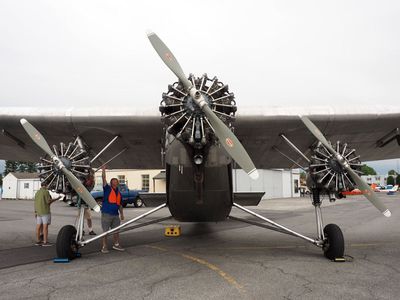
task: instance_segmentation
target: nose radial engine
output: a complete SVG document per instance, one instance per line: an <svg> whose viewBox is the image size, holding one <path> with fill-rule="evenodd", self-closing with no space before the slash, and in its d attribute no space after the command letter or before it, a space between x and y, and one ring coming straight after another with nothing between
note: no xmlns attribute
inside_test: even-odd
<svg viewBox="0 0 400 300"><path fill-rule="evenodd" d="M160 110L166 131L182 141L189 144L197 149L201 149L208 143L212 143L215 139L214 131L207 117L195 102L191 95L185 91L185 89L180 83L176 82L172 85L168 85L168 93L163 93L160 105ZM196 77L191 74L188 79L193 85L203 96L207 104L218 117L231 129L233 128L233 123L235 119L236 105L234 98L234 94L228 91L228 85L225 85L215 77L211 79L205 74L201 77Z"/></svg>

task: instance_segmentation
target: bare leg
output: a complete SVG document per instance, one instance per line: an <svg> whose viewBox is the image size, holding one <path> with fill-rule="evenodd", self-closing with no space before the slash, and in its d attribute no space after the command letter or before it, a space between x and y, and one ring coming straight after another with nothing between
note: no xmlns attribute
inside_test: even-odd
<svg viewBox="0 0 400 300"><path fill-rule="evenodd" d="M104 236L102 239L102 245L103 249L106 249L107 247L107 236Z"/></svg>
<svg viewBox="0 0 400 300"><path fill-rule="evenodd" d="M43 242L46 243L48 242L48 224L43 224Z"/></svg>
<svg viewBox="0 0 400 300"><path fill-rule="evenodd" d="M89 231L92 231L93 230L92 225L92 220L93 219L89 218L87 219L87 223Z"/></svg>
<svg viewBox="0 0 400 300"><path fill-rule="evenodd" d="M37 224L36 227L36 237L38 242L40 241L40 237L42 229L42 224Z"/></svg>
<svg viewBox="0 0 400 300"><path fill-rule="evenodd" d="M114 241L114 245L118 245L119 243L119 233L115 233L113 236Z"/></svg>

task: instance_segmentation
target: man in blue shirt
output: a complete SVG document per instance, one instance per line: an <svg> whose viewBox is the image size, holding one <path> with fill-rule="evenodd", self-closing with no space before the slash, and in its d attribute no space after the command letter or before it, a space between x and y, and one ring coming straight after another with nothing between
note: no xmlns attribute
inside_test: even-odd
<svg viewBox="0 0 400 300"><path fill-rule="evenodd" d="M119 180L113 177L110 181L110 185L107 183L105 171L105 166L102 167L103 195L103 199L101 211L102 212L101 219L102 228L104 232L114 228L120 225L120 221L124 219L123 208L121 202L122 196L118 189ZM114 233L113 236L114 241L112 249L119 251L124 251L119 242L119 233ZM107 242L107 236L102 237L102 246L101 253L108 253Z"/></svg>

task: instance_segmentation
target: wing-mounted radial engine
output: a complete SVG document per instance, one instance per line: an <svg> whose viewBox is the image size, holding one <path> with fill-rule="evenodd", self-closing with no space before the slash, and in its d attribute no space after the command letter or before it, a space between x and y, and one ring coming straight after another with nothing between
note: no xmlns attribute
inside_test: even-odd
<svg viewBox="0 0 400 300"><path fill-rule="evenodd" d="M209 146L215 143L216 139L213 128L209 120L202 110L196 103L192 96L186 90L182 84L176 82L168 87L168 92L163 94L159 109L162 115L162 121L164 125L164 130L166 135L171 134L182 142L190 146L194 149L193 160L195 164L201 164L207 153ZM236 105L234 98L234 94L228 91L228 86L219 81L216 77L209 79L205 73L202 77L196 77L190 73L189 80L192 84L202 95L206 104L210 107L212 111L229 129L233 130L233 123L235 119Z"/></svg>
<svg viewBox="0 0 400 300"><path fill-rule="evenodd" d="M343 192L353 190L356 186L354 180L349 176L348 171L343 165L348 165L355 173L362 174L360 156L356 156L356 150L349 147L348 144L337 141L335 147L336 153L340 153L341 159L332 154L320 141L312 150L313 154L311 157L308 170L307 185L310 190L314 190L316 189L324 192L329 195L331 200L343 197Z"/></svg>
<svg viewBox="0 0 400 300"><path fill-rule="evenodd" d="M93 184L91 168L89 164L83 165L87 162L83 144L79 138L65 149L64 145L60 145L59 149L55 146L51 149L43 135L31 124L25 119L21 119L20 122L23 127L34 143L45 152L48 158L43 158L39 169L41 173L41 177L52 186L54 181L56 182L54 187L56 191L73 190L85 201L87 205L97 212L100 212L100 207L90 193L87 187L89 187ZM86 186L82 184L83 180Z"/></svg>
<svg viewBox="0 0 400 300"><path fill-rule="evenodd" d="M85 186L87 190L91 191L94 186L94 173L91 167L91 164L87 149L80 137L77 137L74 142L71 142L67 144L61 142L59 146L53 145L53 152L63 164L67 170L73 173L78 180ZM46 182L48 189L58 193L71 194L75 194L74 190L65 175L48 154L44 157L40 158L40 163L38 164L39 176L42 182Z"/></svg>
<svg viewBox="0 0 400 300"><path fill-rule="evenodd" d="M321 206L323 198L321 194L328 194L331 201L343 197L343 192L354 189L356 186L364 196L386 217L390 217L391 213L366 182L360 177L361 171L361 161L355 150L345 143L343 145L339 140L334 144L330 143L314 123L306 116L300 116L301 120L317 141L310 149L312 153L310 158L305 155L301 150L282 133L280 137L308 163L308 168L301 166L298 161L291 158L276 147L273 148L293 163L307 172L307 185L311 192L312 199L312 203L315 209L317 228L317 239L312 239L296 234L296 235L313 243L322 248L326 257L333 260L339 259L343 259L344 249L344 239L341 229L335 224L329 224L324 227L322 216ZM264 217L257 216L262 219Z"/></svg>

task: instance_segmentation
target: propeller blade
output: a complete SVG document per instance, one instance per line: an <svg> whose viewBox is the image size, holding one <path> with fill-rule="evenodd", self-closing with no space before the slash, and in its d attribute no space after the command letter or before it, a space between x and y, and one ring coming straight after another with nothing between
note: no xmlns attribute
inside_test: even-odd
<svg viewBox="0 0 400 300"><path fill-rule="evenodd" d="M20 122L23 127L28 134L35 143L46 153L52 158L56 156L53 152L45 139L39 131L25 119L21 119Z"/></svg>
<svg viewBox="0 0 400 300"><path fill-rule="evenodd" d="M187 90L191 90L192 85L189 80L188 80L179 63L168 47L165 44L154 32L150 32L147 34L149 40L156 51L160 57L167 66L179 79Z"/></svg>
<svg viewBox="0 0 400 300"><path fill-rule="evenodd" d="M302 116L301 115L301 119L305 125L318 140L328 149L330 153L336 157L338 162L340 163L343 168L345 168L352 179L356 184L358 188L362 191L364 196L386 217L390 217L391 213L383 203L376 195L375 193L367 183L363 181L361 177L357 173L352 170L350 166L343 158L340 154L335 151L335 150L327 140L320 130L315 126L308 117Z"/></svg>
<svg viewBox="0 0 400 300"><path fill-rule="evenodd" d="M391 212L377 196L373 190L371 188L357 173L352 170L350 166L349 165L346 169L351 178L352 178L358 187L363 193L364 196L382 213L385 217L389 217L391 216Z"/></svg>
<svg viewBox="0 0 400 300"><path fill-rule="evenodd" d="M200 92L195 89L192 84L187 78L180 65L170 50L165 44L154 32L148 33L148 37L153 47L166 65L179 79L187 90L189 91L197 104L203 111L214 129L215 134L219 139L221 144L227 152L241 167L252 179L257 179L259 176L257 169L243 146L233 133L215 114L206 103Z"/></svg>
<svg viewBox="0 0 400 300"><path fill-rule="evenodd" d="M96 212L100 212L100 207L95 200L88 190L86 189L79 179L76 178L69 170L62 166L61 170L65 175L70 183L72 187L77 193L86 203L89 207L90 207Z"/></svg>
<svg viewBox="0 0 400 300"><path fill-rule="evenodd" d="M42 134L32 125L25 119L21 119L20 122L23 127L28 134L35 143L46 153L53 159L58 163L58 165L69 181L72 187L87 204L98 213L100 211L100 207L90 193L76 177L67 169L65 167L52 151L49 146Z"/></svg>
<svg viewBox="0 0 400 300"><path fill-rule="evenodd" d="M311 121L308 117L304 116L300 116L300 117L302 121L305 125L316 138L318 140L329 150L332 154L336 152L331 145L327 140L322 133Z"/></svg>
<svg viewBox="0 0 400 300"><path fill-rule="evenodd" d="M205 105L201 108L207 117L214 130L215 134L218 138L221 144L227 152L240 166L252 179L256 180L259 176L258 172L255 166L250 157L243 146L234 134L211 109L208 105Z"/></svg>

